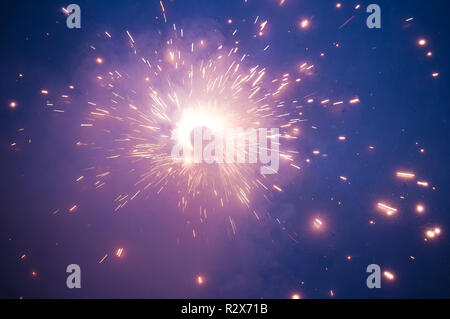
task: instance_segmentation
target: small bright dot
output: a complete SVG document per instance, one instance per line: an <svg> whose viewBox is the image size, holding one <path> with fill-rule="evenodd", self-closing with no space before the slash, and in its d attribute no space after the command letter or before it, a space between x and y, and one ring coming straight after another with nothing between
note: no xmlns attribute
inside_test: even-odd
<svg viewBox="0 0 450 319"><path fill-rule="evenodd" d="M232 19L228 19L227 22L229 24L233 23L232 22Z"/></svg>
<svg viewBox="0 0 450 319"><path fill-rule="evenodd" d="M430 51L428 53L427 51L427 56L430 57L434 54Z"/></svg>
<svg viewBox="0 0 450 319"><path fill-rule="evenodd" d="M428 42L424 39L419 39L418 42L419 46L425 46L427 43Z"/></svg>
<svg viewBox="0 0 450 319"><path fill-rule="evenodd" d="M423 205L419 204L416 206L416 211L419 213L423 213L425 211L425 207Z"/></svg>
<svg viewBox="0 0 450 319"><path fill-rule="evenodd" d="M352 258L350 255L346 257L347 260L351 260Z"/></svg>
<svg viewBox="0 0 450 319"><path fill-rule="evenodd" d="M17 107L17 102L13 101L11 102L10 102L9 106L11 106L9 107L13 109Z"/></svg>
<svg viewBox="0 0 450 319"><path fill-rule="evenodd" d="M99 56L96 60L97 65L98 64L102 64L103 63L103 59L100 57Z"/></svg>
<svg viewBox="0 0 450 319"><path fill-rule="evenodd" d="M298 294L296 293L292 295L291 298L292 299L301 299L301 296Z"/></svg>
<svg viewBox="0 0 450 319"><path fill-rule="evenodd" d="M309 27L310 25L310 21L306 19L303 20L299 23L301 24L299 24L302 29L305 29Z"/></svg>
<svg viewBox="0 0 450 319"><path fill-rule="evenodd" d="M435 72L437 73L433 73L432 76L433 77L438 77L439 75L439 73Z"/></svg>
<svg viewBox="0 0 450 319"><path fill-rule="evenodd" d="M386 278L391 281L395 279L395 277L393 273L388 271L384 271L384 273L383 273Z"/></svg>
<svg viewBox="0 0 450 319"><path fill-rule="evenodd" d="M313 225L315 229L321 229L323 227L323 223L322 220L318 219L320 218L315 218L313 222Z"/></svg>
<svg viewBox="0 0 450 319"><path fill-rule="evenodd" d="M198 285L202 285L204 282L204 278L201 276L197 276L196 280Z"/></svg>
<svg viewBox="0 0 450 319"><path fill-rule="evenodd" d="M342 4L341 3L337 3L336 6L336 8L341 8Z"/></svg>

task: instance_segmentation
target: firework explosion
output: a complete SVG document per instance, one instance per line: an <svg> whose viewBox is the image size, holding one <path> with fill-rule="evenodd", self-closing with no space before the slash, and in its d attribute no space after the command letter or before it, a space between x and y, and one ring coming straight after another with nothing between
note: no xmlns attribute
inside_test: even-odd
<svg viewBox="0 0 450 319"><path fill-rule="evenodd" d="M269 153L278 153L280 147L279 157L287 163L289 174L296 174L300 167L297 157L299 150L289 148L290 141L298 138L301 122L306 122L302 111L305 105L341 105L343 101L332 101L326 98L318 101L309 94L304 97L293 97L292 92L284 94L291 84L291 73L284 73L277 77L269 78L271 72L265 67L252 63L251 56L240 49L238 40L228 41L235 45L228 48L220 40L199 38L185 39L184 30L173 24L168 31L168 39L161 39L157 48L149 57L144 54L129 31L125 31L127 45L132 56L129 68L123 70L106 62L115 58L94 57L99 46L90 44L93 54L92 60L105 71L95 76L99 89L95 96L90 97L88 116L80 126L89 130L90 140L77 142L77 146L90 147L102 153L104 161L97 167L86 168L94 172L94 187L98 189L106 185L105 179L110 176L114 168L126 171L134 176L135 182L132 189L118 195L115 200L117 211L133 200L142 196L148 199L165 191L176 194L179 208L184 211L192 201L196 212L200 210L201 218L207 218L207 209L214 210L236 200L250 210L251 199L260 194L267 200L266 192L282 192L282 188L272 182L277 179L260 174L259 166L240 163L253 156L258 156L247 149L238 149L231 163L217 163L210 166L195 162L192 153L192 136L195 129L207 128L213 132L223 132L228 128L244 128L242 132L233 134L233 143L243 134L244 139ZM272 145L277 143L277 151L270 146L261 144L261 140L250 141L246 128L281 128L277 136L267 136ZM302 63L294 71L296 85L313 73L314 64ZM255 37L262 37L269 22L257 16L253 21ZM191 152L175 162L171 151L177 142ZM115 41L109 31L105 31L102 37L109 41ZM160 2L164 21L168 25L163 3ZM358 98L352 98L348 104L360 103ZM231 34L234 38L240 29L236 28ZM82 175L75 180L79 182L86 177ZM259 219L258 213L252 208L252 213ZM302 29L308 24L307 20L302 22ZM261 49L263 53L269 49L268 45ZM230 225L234 227L230 216Z"/></svg>
<svg viewBox="0 0 450 319"><path fill-rule="evenodd" d="M358 112L359 108L376 109L370 105L373 93L359 94L358 83L352 83L352 90L328 89L313 79L326 77L328 71L323 61L342 47L341 41L334 41L312 55L306 47L298 51L295 65L289 65L283 70L261 62L275 44L270 42L268 34L276 34L270 18L255 14L243 17L230 17L221 22L224 26L224 32L200 33L190 29L188 23L180 23L168 13L177 6L160 1L156 18L158 30L150 45L146 42L147 30L126 28L121 32L98 30L83 59L79 79L64 87L41 87L38 92L47 110L64 118L69 107L76 106L76 142L69 144L88 162L75 177L63 177L74 182L77 191L95 190L94 197L105 189L114 193L112 207L108 207L108 214L121 215L137 209L132 203L142 206L177 207L164 212L181 224L184 218L188 226L189 240L197 239L202 231L208 243L208 221L213 215L232 237L238 236L242 215L250 215L252 227L244 224L242 228L272 229L270 233L265 233L266 243L286 242L306 255L315 250L313 241L326 241L340 247L341 242L334 238L339 219L348 219L357 224L354 238L377 227L389 227L410 211L418 218L414 225L417 238L424 244L438 243L445 236L445 228L437 222L426 222L424 218L430 213L425 193L438 188L409 164L406 170L396 164L379 171L385 183L391 179L401 182L400 188L365 189L365 174L372 155L381 147L372 140L360 142L354 156L365 160L352 176L346 173L355 162L339 163L340 167L333 170L323 163L343 152L338 148L349 144L360 131L347 129L337 114ZM261 163L236 162L200 163L194 159L193 138L197 129L219 134L230 128L243 128L245 132L234 133L233 139L243 138L269 154L279 154L280 168L272 174L261 174ZM102 265L131 258L132 243L107 243L94 262ZM79 204L76 195L67 195L64 206L50 210L52 216L81 214L87 207ZM281 296L299 299L309 296L304 291L305 281L296 277L292 286L285 286ZM318 195L307 189L321 186L301 184L303 179L314 173L314 168L322 170L312 180L319 180L326 173L326 191ZM315 27L317 17L299 15L293 23L297 32L303 35ZM279 133L267 136L268 142L251 141L245 129L277 128ZM200 269L189 277L195 286L207 287L215 282L211 272ZM340 33L355 21L363 8L358 4L348 8L350 13L336 28ZM357 204L370 212L360 217L343 211L356 196L369 203ZM393 284L401 278L398 269L383 267L383 281ZM343 264L351 264L364 255L341 249L338 253ZM417 48L426 49L425 58L434 57L426 37L417 37L412 41ZM313 202L320 201L325 208L299 213L306 197ZM319 264L328 273L332 257L338 249L331 251L326 248ZM22 108L24 103L17 96L7 100L8 109L12 112ZM249 148L238 151L235 158L247 159L256 156ZM180 145L189 151L174 161L173 145ZM337 292L328 281L322 287L328 297L335 297ZM424 144L415 140L414 149L419 156L425 156ZM314 138L312 132L323 132L327 143ZM28 272L35 281L41 277L34 267ZM18 152L22 146L13 140L8 146ZM408 28L414 18L402 18L403 27ZM345 10L345 3L335 3L333 10ZM282 10L290 4L285 0L275 3ZM441 75L433 69L429 77L436 81ZM414 262L417 256L412 252L407 255L408 262ZM23 263L28 259L29 253L20 253L20 259ZM68 16L69 12L62 8L62 16ZM381 258L384 263L389 267L389 259ZM26 128L18 128L18 134L22 134ZM177 247L183 241L176 237ZM333 217L332 210L342 215ZM25 76L18 73L19 80Z"/></svg>
<svg viewBox="0 0 450 319"><path fill-rule="evenodd" d="M194 162L192 156L183 156L181 163L176 163L171 153L175 143L192 148L191 136L194 129L205 127L214 131L235 127L241 128L254 127L278 127L290 113L283 114L284 101L277 99L284 87L288 85L289 75L284 75L282 79L275 79L265 86L264 77L266 70L257 65L249 68L245 65L246 53L240 54L238 46L227 50L221 45L209 54L212 58L205 60L197 58L196 50L207 50L204 40L187 44L190 50L183 50L183 28L178 32L174 24L174 34L160 50L155 50L155 58L138 57L137 45L130 33L126 32L131 47L138 61L132 71L113 70L97 76L101 90L99 98L88 102L92 109L82 127L97 131L93 134L97 142L80 142L79 145L89 145L103 152L106 159L111 160L124 158L123 168L136 175L135 192L118 196L116 210L140 195L157 194L167 189L179 196L178 206L184 210L189 202L202 197L203 205L216 201L222 208L227 202L237 200L249 208L252 191L261 188L268 190L263 176L259 176L253 167L240 163L223 163L215 165L203 165ZM109 175L110 171L96 173L99 179L95 182L96 188L105 185L101 178ZM288 119L283 125L287 128L299 122L300 118ZM291 151L279 155L292 161ZM282 133L282 138L292 138L288 133ZM247 152L236 156L251 157ZM102 64L103 58L97 58L96 62Z"/></svg>

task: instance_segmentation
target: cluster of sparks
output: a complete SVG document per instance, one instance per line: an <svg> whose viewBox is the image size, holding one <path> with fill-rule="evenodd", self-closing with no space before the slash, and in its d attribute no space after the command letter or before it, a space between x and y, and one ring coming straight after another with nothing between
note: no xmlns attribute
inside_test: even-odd
<svg viewBox="0 0 450 319"><path fill-rule="evenodd" d="M205 127L213 131L227 128L268 127L282 127L286 130L280 133L280 139L296 139L295 132L292 128L302 120L301 116L294 117L284 110L286 103L278 97L289 83L289 74L285 74L280 78L271 80L269 85L265 80L266 69L258 65L247 67L245 61L248 56L236 47L226 50L222 44L217 47L213 58L194 63L196 51L206 47L205 40L189 43L188 50L179 49L183 42L183 30L173 25L174 35L156 55L155 59L143 57L137 58L146 74L139 80L130 79L130 75L116 69L97 76L103 101L93 100L88 102L91 110L81 127L94 131L98 125L104 134L96 132L95 136L102 138L98 141L92 142L79 141L77 145L93 147L106 153L105 158L112 161L125 157L133 165L129 169L130 173L137 173L136 189L131 193L120 194L116 199L115 212L139 196L162 192L166 189L175 190L178 197L178 206L184 211L190 202L197 199L209 203L216 202L218 207L224 207L228 202L236 200L249 208L252 194L255 190L271 188L264 176L258 176L255 167L240 163L222 163L213 167L194 163L190 157L185 157L181 163L175 163L170 153L175 141L190 146L192 130ZM110 175L110 170L96 173L95 187L99 188L105 185L104 179ZM294 158L296 151L281 151L280 157L296 167ZM127 31L130 46L137 56L138 49L131 33ZM111 141L113 146L103 147L105 140ZM96 63L103 64L103 58L97 56ZM81 181L85 176L80 176L76 181ZM278 186L272 185L274 189L281 190Z"/></svg>
<svg viewBox="0 0 450 319"><path fill-rule="evenodd" d="M165 6L161 0L161 11L164 21L171 28L171 35L153 55L147 56L141 52L131 32L126 31L127 42L134 57L136 68L140 70L137 75L109 63L105 57L95 55L92 62L102 68L96 76L99 93L87 102L88 110L84 122L80 124L81 129L88 130L92 140L81 140L76 143L77 147L87 147L101 153L106 165L87 168L86 172L94 172L90 178L85 173L75 179L76 184L92 180L95 190L104 187L118 166L135 179L133 187L117 195L114 201L114 213L124 208L130 202L140 197L152 200L154 196L166 191L176 196L178 209L185 211L192 204L202 220L206 219L209 211L226 210L227 204L240 203L259 220L260 216L252 207L252 200L260 195L268 199L267 192L283 192L283 186L273 183L274 178L259 174L259 166L235 163L223 163L210 166L194 163L187 157L180 163L174 163L170 152L175 140L189 143L192 130L199 127L207 127L213 130L228 127L280 127L280 156L287 174L295 174L302 168L302 161L309 164L311 157L301 159L298 152L290 141L300 138L301 123L306 122L302 109L309 105L337 107L343 104L355 105L361 102L358 96L349 97L347 101L309 95L294 98L284 92L291 86L296 85L312 74L315 65L305 62L299 63L293 71L275 77L267 67L253 64L250 55L240 50L237 38L238 28L233 30L234 46L228 47L224 44L208 43L208 39L186 40L183 29L169 23ZM403 182L415 183L417 187L436 189L429 182L410 171L396 171L394 176ZM401 212L394 204L381 200L375 203L375 208L390 219ZM255 26L255 38L263 37L270 21L259 17L252 19ZM439 225L434 225L423 230L424 241L436 240L443 233ZM328 230L326 218L315 216L311 220L311 231L319 233ZM103 264L110 255L120 259L125 257L125 248L119 247L99 258L98 263ZM64 113L63 109L51 102L49 89L44 88L39 92L46 100L46 106L53 107L54 112ZM298 28L306 31L313 23L308 17L296 22ZM413 210L421 216L428 211L424 203L418 202ZM388 282L396 279L394 271L386 270L382 273ZM206 283L204 275L194 275L195 283L200 286ZM70 91L76 87L71 85L68 92L57 97L66 101L70 100ZM419 38L416 43L420 47L427 47L428 43L425 38ZM15 109L20 106L17 100L9 100L9 109ZM69 213L74 213L80 209L76 203L67 208ZM104 31L104 39L113 41L113 34ZM337 176L344 183L350 183L350 176ZM236 232L236 225L232 217L228 216L232 230ZM336 142L342 143L347 141L347 136L339 135ZM291 299L301 299L303 295L294 291ZM321 156L321 151L315 148L310 156ZM340 25L339 30L353 19L354 15ZM342 3L336 3L335 8L340 11L343 7ZM33 270L30 277L38 278L37 270ZM224 21L229 25L235 24L231 18ZM425 55L431 58L434 52L428 50ZM279 0L279 6L285 6L286 0ZM204 51L208 51L208 58L197 58L204 55ZM437 78L440 73L433 71L432 77ZM349 263L353 257L348 255L344 257ZM329 296L334 297L336 292L330 289ZM409 23L414 18L407 18L404 23ZM368 149L372 151L376 148L371 144ZM25 260L27 256L23 253L20 260ZM362 8L358 3L353 10ZM420 147L418 152L425 153L424 149ZM11 147L16 147L16 142L11 142ZM375 220L369 220L370 224L375 225ZM271 45L267 45L263 51L267 51ZM95 54L96 46L90 47ZM194 228L191 233L196 237L196 232ZM55 209L54 214L61 212Z"/></svg>

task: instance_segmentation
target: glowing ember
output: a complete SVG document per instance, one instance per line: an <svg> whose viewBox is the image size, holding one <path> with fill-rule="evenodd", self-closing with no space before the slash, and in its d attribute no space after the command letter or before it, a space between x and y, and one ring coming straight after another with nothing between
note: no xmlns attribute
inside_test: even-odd
<svg viewBox="0 0 450 319"><path fill-rule="evenodd" d="M397 177L407 179L413 179L415 176L415 174L408 172L397 172L396 175Z"/></svg>
<svg viewBox="0 0 450 319"><path fill-rule="evenodd" d="M380 203L377 204L377 207L384 212L385 212L386 215L391 216L397 213L397 209L389 206L386 204L380 202Z"/></svg>
<svg viewBox="0 0 450 319"><path fill-rule="evenodd" d="M307 19L303 19L299 24L300 28L305 29L309 27L310 25L310 21Z"/></svg>
<svg viewBox="0 0 450 319"><path fill-rule="evenodd" d="M119 258L123 256L124 250L123 248L118 248L116 251L116 255L115 253L116 257L117 257Z"/></svg>
<svg viewBox="0 0 450 319"><path fill-rule="evenodd" d="M392 272L388 271L384 271L383 273L386 279L390 281L394 280L395 278L394 274Z"/></svg>
<svg viewBox="0 0 450 319"><path fill-rule="evenodd" d="M323 221L321 219L317 218L316 217L313 221L313 227L318 230L322 229L324 225L323 226Z"/></svg>
<svg viewBox="0 0 450 319"><path fill-rule="evenodd" d="M422 213L425 211L425 207L421 204L418 204L416 207L416 212L421 214Z"/></svg>
<svg viewBox="0 0 450 319"><path fill-rule="evenodd" d="M203 285L204 283L204 279L203 277L199 275L199 276L196 277L196 281L198 285Z"/></svg>
<svg viewBox="0 0 450 319"><path fill-rule="evenodd" d="M430 228L425 231L425 235L427 239L434 239L439 236L441 235L441 229L438 227L432 227L434 228Z"/></svg>

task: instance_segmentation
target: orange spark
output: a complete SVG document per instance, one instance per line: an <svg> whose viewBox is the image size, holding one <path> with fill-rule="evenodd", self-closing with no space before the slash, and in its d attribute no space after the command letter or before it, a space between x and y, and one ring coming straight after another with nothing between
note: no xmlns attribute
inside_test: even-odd
<svg viewBox="0 0 450 319"><path fill-rule="evenodd" d="M428 182L424 181L417 181L417 185L425 187L428 187Z"/></svg>
<svg viewBox="0 0 450 319"><path fill-rule="evenodd" d="M396 176L400 178L409 179L411 179L415 177L415 174L413 173L408 172L404 172L398 171L400 172L396 172Z"/></svg>
<svg viewBox="0 0 450 319"><path fill-rule="evenodd" d="M101 260L100 259L98 263L100 264L104 262L103 261L108 257L108 254L105 254L103 258Z"/></svg>
<svg viewBox="0 0 450 319"><path fill-rule="evenodd" d="M283 191L279 186L275 185L273 185L273 188L278 191L281 192Z"/></svg>
<svg viewBox="0 0 450 319"><path fill-rule="evenodd" d="M266 26L268 21L267 20L263 22L262 22L260 26L260 30L259 35L262 36L263 34L263 30L264 30Z"/></svg>
<svg viewBox="0 0 450 319"><path fill-rule="evenodd" d="M417 204L419 205L416 205L416 212L421 214L422 213L425 211L425 207L421 204Z"/></svg>
<svg viewBox="0 0 450 319"><path fill-rule="evenodd" d="M196 279L197 284L199 285L203 285L204 283L204 278L200 275L198 275Z"/></svg>
<svg viewBox="0 0 450 319"><path fill-rule="evenodd" d="M116 257L120 258L121 257L122 257L124 249L122 248L118 248L116 252Z"/></svg>
<svg viewBox="0 0 450 319"><path fill-rule="evenodd" d="M315 218L313 222L313 225L315 229L321 229L323 227L323 223L322 220L318 219L320 218Z"/></svg>
<svg viewBox="0 0 450 319"><path fill-rule="evenodd" d="M383 273L386 278L387 279L391 281L395 279L395 277L393 273L388 271L384 271Z"/></svg>
<svg viewBox="0 0 450 319"><path fill-rule="evenodd" d="M310 21L307 19L303 19L303 20L299 22L299 24L300 28L305 29L309 27L310 25Z"/></svg>
<svg viewBox="0 0 450 319"><path fill-rule="evenodd" d="M356 17L354 15L347 20L340 26L339 26L338 30L342 28Z"/></svg>
<svg viewBox="0 0 450 319"><path fill-rule="evenodd" d="M397 209L396 209L385 204L380 202L381 203L377 203L378 208L385 212L387 214L385 215L391 216L397 212Z"/></svg>
<svg viewBox="0 0 450 319"><path fill-rule="evenodd" d="M427 239L433 239L437 237L441 234L441 229L438 227L434 227L429 229L428 228L425 232L425 236L426 234Z"/></svg>

